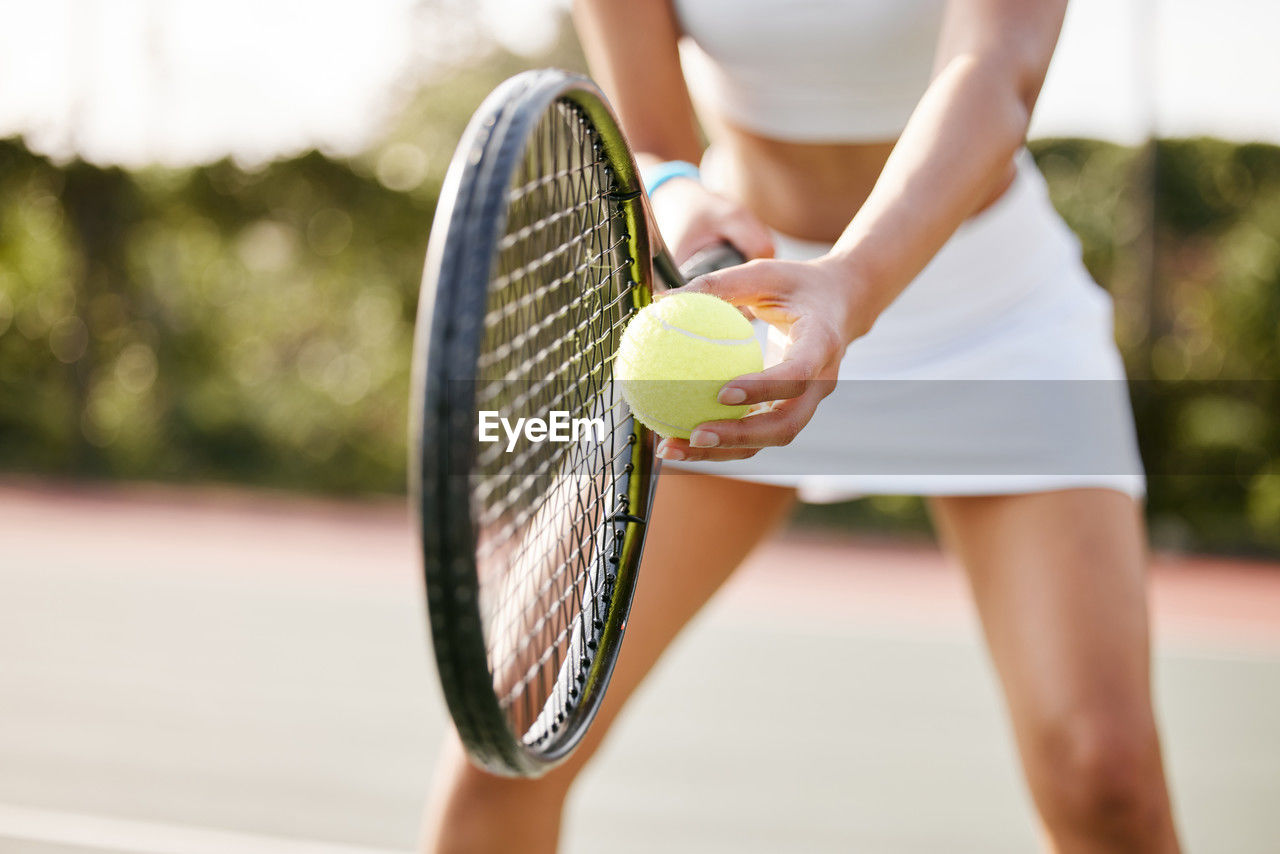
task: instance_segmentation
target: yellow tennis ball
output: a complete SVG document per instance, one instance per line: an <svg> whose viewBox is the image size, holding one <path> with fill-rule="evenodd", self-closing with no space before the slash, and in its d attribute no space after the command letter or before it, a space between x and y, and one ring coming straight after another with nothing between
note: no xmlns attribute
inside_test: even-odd
<svg viewBox="0 0 1280 854"><path fill-rule="evenodd" d="M684 292L660 299L641 310L626 327L618 349L615 371L623 395L636 418L663 437L689 438L691 430L702 422L742 418L750 408L745 405L725 406L715 399L724 383L736 377L763 370L763 356L751 324L734 306L712 295Z"/></svg>

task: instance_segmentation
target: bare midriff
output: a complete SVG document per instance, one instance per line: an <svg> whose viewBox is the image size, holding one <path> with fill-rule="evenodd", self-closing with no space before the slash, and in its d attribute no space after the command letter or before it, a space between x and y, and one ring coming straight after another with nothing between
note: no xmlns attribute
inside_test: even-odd
<svg viewBox="0 0 1280 854"><path fill-rule="evenodd" d="M845 143L802 143L764 137L720 121L707 127L723 172L726 193L747 207L768 226L781 233L805 240L835 242L870 194L896 141ZM1012 165L1008 182L975 209L975 213L993 203L1013 179Z"/></svg>

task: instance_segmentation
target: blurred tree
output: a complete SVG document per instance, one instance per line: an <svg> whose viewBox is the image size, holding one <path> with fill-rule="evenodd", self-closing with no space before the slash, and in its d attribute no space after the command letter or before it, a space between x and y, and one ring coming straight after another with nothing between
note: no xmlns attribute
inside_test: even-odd
<svg viewBox="0 0 1280 854"><path fill-rule="evenodd" d="M0 144L0 469L128 478L211 479L329 491L397 491L403 484L408 373L419 276L431 218L445 168L469 114L498 81L530 65L529 59L470 44L473 59L424 84L379 147L348 161L313 152L251 170L225 160L199 168L121 171L75 162L57 165L14 139ZM1159 142L1154 270L1162 320L1149 335L1129 257L1144 216L1126 189L1134 172L1134 149L1083 140L1045 140L1032 145L1056 204L1081 241L1086 265L1118 297L1117 333L1131 370L1141 443L1151 471L1149 510L1159 542L1223 548L1280 548L1280 177L1280 148L1197 139ZM921 501L885 496L849 507L806 510L803 518L826 523L916 531L926 524ZM570 34L566 32L539 63L582 69L582 58ZM455 13L468 27L469 3L436 3L428 14Z"/></svg>

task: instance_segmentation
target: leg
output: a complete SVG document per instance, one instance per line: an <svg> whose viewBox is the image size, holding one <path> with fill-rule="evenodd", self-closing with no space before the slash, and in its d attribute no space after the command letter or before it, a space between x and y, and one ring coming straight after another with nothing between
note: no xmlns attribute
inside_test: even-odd
<svg viewBox="0 0 1280 854"><path fill-rule="evenodd" d="M1074 489L1025 495L935 499L933 509L944 540L960 558L968 573L992 658L1001 679L1026 777L1055 852L1176 852L1178 848L1151 702L1148 629L1144 583L1145 544L1138 504L1120 492L1103 489Z"/></svg>
<svg viewBox="0 0 1280 854"><path fill-rule="evenodd" d="M477 770L468 763L456 738L451 736L439 766L427 810L424 850L436 854L482 854L517 851L529 854L550 854L556 850L562 806L574 779L600 743L614 717L668 645L760 540L783 520L793 500L793 490L708 476L682 473L661 478L626 639L601 710L577 751L565 764L536 781L499 778Z"/></svg>

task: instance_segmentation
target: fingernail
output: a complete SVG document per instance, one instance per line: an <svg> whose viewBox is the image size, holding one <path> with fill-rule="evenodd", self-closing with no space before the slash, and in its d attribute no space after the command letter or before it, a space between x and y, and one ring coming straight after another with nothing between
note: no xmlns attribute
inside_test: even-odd
<svg viewBox="0 0 1280 854"><path fill-rule="evenodd" d="M721 390L718 395L718 401L723 405L737 405L743 403L746 398L746 391L737 387L726 387Z"/></svg>
<svg viewBox="0 0 1280 854"><path fill-rule="evenodd" d="M658 447L657 454L662 459L673 461L679 461L685 458L684 452L680 449L673 447L668 441L664 440Z"/></svg>
<svg viewBox="0 0 1280 854"><path fill-rule="evenodd" d="M716 447L720 441L718 435L710 431L702 430L695 430L691 433L689 444L693 447L705 448Z"/></svg>

